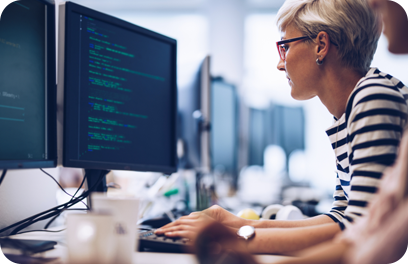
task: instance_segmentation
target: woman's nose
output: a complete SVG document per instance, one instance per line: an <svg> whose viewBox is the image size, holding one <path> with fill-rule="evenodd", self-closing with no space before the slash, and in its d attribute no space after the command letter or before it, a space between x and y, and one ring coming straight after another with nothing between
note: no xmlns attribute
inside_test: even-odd
<svg viewBox="0 0 408 264"><path fill-rule="evenodd" d="M277 69L281 71L285 71L285 62L280 58L279 62L277 66Z"/></svg>

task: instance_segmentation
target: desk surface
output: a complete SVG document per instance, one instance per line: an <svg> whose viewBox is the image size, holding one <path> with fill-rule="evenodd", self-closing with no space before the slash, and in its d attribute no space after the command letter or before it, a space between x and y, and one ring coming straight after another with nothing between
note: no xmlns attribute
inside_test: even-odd
<svg viewBox="0 0 408 264"><path fill-rule="evenodd" d="M42 240L53 240L58 242L58 245L52 250L43 253L38 257L49 258L58 258L51 262L47 262L47 264L58 264L66 262L66 247L64 242L65 236L64 232L58 233L54 233L35 232L31 233L22 234L17 236L13 236L13 238L25 239ZM166 263L189 264L199 264L199 263L195 255L191 254L183 254L163 253L141 252L135 252L134 259L134 263L145 264L159 264ZM253 255L259 264L271 264L287 259L292 258L287 256L267 255Z"/></svg>
<svg viewBox="0 0 408 264"><path fill-rule="evenodd" d="M198 260L196 259L195 255L189 254L179 254L159 253L141 252L137 252L135 256L135 263L151 264L164 263L192 264L199 264ZM254 256L258 263L263 264L271 264L290 258L285 256L267 255L254 255Z"/></svg>

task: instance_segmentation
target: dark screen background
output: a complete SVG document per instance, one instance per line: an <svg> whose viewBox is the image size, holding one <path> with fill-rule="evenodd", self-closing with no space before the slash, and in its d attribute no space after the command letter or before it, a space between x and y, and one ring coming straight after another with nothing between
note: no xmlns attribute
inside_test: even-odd
<svg viewBox="0 0 408 264"><path fill-rule="evenodd" d="M174 154L175 136L173 132L175 124L173 108L174 104L172 94L174 80L173 73L173 61L174 45L107 23L103 21L73 12L67 14L69 22L66 49L67 73L65 109L65 124L67 133L65 137L65 145L68 150L69 160L88 162L100 162L98 168L110 169L112 164L133 164L156 166L174 166Z"/></svg>
<svg viewBox="0 0 408 264"><path fill-rule="evenodd" d="M0 160L36 160L45 159L45 136L45 46L45 5L35 1L22 0L9 5L2 14L0 22L0 144Z"/></svg>

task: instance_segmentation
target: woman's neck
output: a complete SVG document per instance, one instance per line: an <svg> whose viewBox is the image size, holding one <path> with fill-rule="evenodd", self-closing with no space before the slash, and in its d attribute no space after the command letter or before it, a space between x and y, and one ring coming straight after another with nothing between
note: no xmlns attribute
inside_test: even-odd
<svg viewBox="0 0 408 264"><path fill-rule="evenodd" d="M355 87L358 82L364 75L353 70L337 67L334 69L327 69L322 80L322 89L320 89L318 96L321 101L326 107L330 113L338 119L345 113L347 101L351 93Z"/></svg>

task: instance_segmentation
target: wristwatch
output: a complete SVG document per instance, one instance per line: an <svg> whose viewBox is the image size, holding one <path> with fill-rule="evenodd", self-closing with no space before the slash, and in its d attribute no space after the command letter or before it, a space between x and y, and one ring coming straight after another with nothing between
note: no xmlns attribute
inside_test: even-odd
<svg viewBox="0 0 408 264"><path fill-rule="evenodd" d="M252 226L243 226L238 230L237 235L241 238L248 240L254 237L255 235L255 228Z"/></svg>

